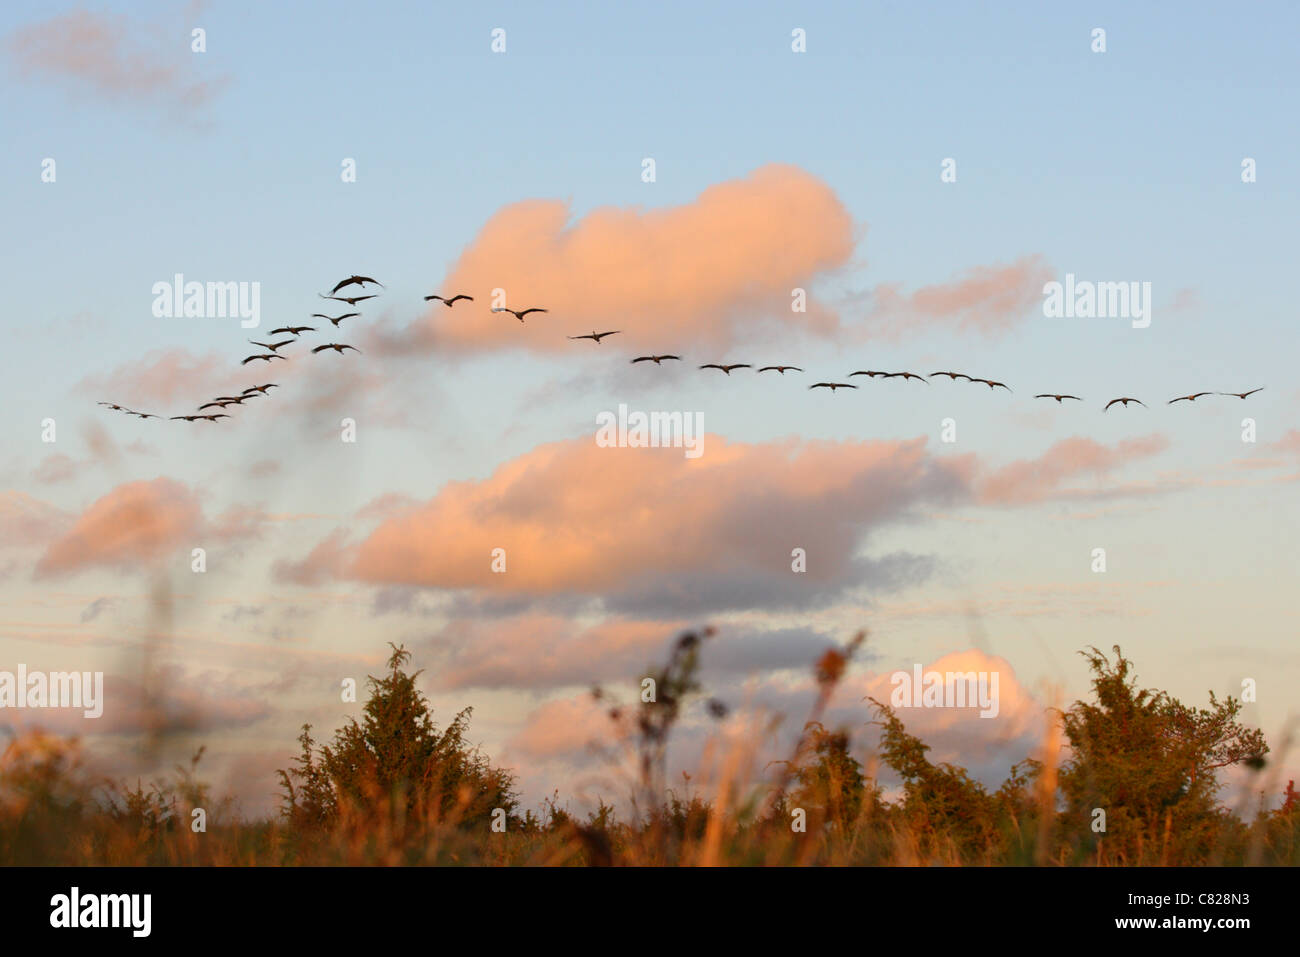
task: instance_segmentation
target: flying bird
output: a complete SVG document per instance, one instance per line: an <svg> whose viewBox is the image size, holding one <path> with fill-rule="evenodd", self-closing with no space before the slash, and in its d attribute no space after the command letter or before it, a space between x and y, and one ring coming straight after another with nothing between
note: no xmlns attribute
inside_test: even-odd
<svg viewBox="0 0 1300 957"><path fill-rule="evenodd" d="M953 381L959 378L962 378L971 381L971 377L965 374L948 371L942 371L940 372L935 372L930 374L931 377L938 376L948 376Z"/></svg>
<svg viewBox="0 0 1300 957"><path fill-rule="evenodd" d="M247 364L252 361L257 360L270 361L274 359L286 360L286 357L278 355L278 353L271 353L267 354L258 354L247 357L241 361L241 365Z"/></svg>
<svg viewBox="0 0 1300 957"><path fill-rule="evenodd" d="M274 335L283 333L297 336L300 333L306 331L315 331L314 327L300 326L298 327L283 327L271 330L270 334Z"/></svg>
<svg viewBox="0 0 1300 957"><path fill-rule="evenodd" d="M574 340L583 339L593 339L598 345L602 338L614 334L618 334L621 330L614 330L598 333L594 332L589 335L571 336L567 337Z"/></svg>
<svg viewBox="0 0 1300 957"><path fill-rule="evenodd" d="M1214 393L1208 391L1204 391L1185 396L1177 397L1168 401L1167 404L1172 404L1178 401L1194 401L1195 399L1205 395L1214 394Z"/></svg>
<svg viewBox="0 0 1300 957"><path fill-rule="evenodd" d="M96 403L110 408L110 409L119 411L130 412L128 408L113 403L100 401Z"/></svg>
<svg viewBox="0 0 1300 957"><path fill-rule="evenodd" d="M1069 399L1082 401L1081 397L1067 394L1039 394L1034 396L1034 398L1046 398L1055 399L1060 404L1063 399Z"/></svg>
<svg viewBox="0 0 1300 957"><path fill-rule="evenodd" d="M739 363L727 365L711 363L699 366L700 369L707 369L711 368L720 370L729 375L733 369L742 368L752 368L750 364Z"/></svg>
<svg viewBox="0 0 1300 957"><path fill-rule="evenodd" d="M970 378L970 382L978 382L986 384L990 387L991 390L996 387L1001 387L1010 392L1012 390L1002 382L980 378Z"/></svg>
<svg viewBox="0 0 1300 957"><path fill-rule="evenodd" d="M376 298L375 294L352 297L325 296L324 294L319 294L321 298L329 300L340 301L344 302L350 306L355 306L356 303L366 300L370 298Z"/></svg>
<svg viewBox="0 0 1300 957"><path fill-rule="evenodd" d="M250 343L271 351L274 352L279 348L292 343L297 340L291 339L273 343L265 343L257 341L249 340Z"/></svg>
<svg viewBox="0 0 1300 957"><path fill-rule="evenodd" d="M198 411L201 411L207 408L214 407L225 409L223 408L233 403L219 400L204 404L198 407Z"/></svg>
<svg viewBox="0 0 1300 957"><path fill-rule="evenodd" d="M311 350L313 354L321 352L327 349L332 349L340 354L346 349L351 349L360 353L360 350L353 346L346 344L328 343L316 347Z"/></svg>
<svg viewBox="0 0 1300 957"><path fill-rule="evenodd" d="M333 317L322 314L313 314L312 318L321 318L329 320L336 328L343 319L359 316L361 313L354 312L343 314L337 317Z"/></svg>
<svg viewBox="0 0 1300 957"><path fill-rule="evenodd" d="M522 323L525 316L531 313L547 313L548 309L537 307L532 307L519 311L503 307L494 307L491 311L495 313L500 313L504 312L512 314Z"/></svg>
<svg viewBox="0 0 1300 957"><path fill-rule="evenodd" d="M331 297L341 289L351 285L363 285L366 283L372 283L383 287L383 284L372 278L356 275L352 275L338 283L331 291Z"/></svg>
<svg viewBox="0 0 1300 957"><path fill-rule="evenodd" d="M244 395L250 395L253 393L258 393L263 395L267 395L270 388L279 387L278 384L272 383L250 387L244 390Z"/></svg>
<svg viewBox="0 0 1300 957"><path fill-rule="evenodd" d="M861 370L850 373L850 377L860 375L866 375L873 378L880 376L888 377L890 374L882 371L874 370Z"/></svg>
<svg viewBox="0 0 1300 957"><path fill-rule="evenodd" d="M647 361L652 361L657 365L666 360L680 360L680 356L672 355L650 355L635 358L631 360L631 364Z"/></svg>
<svg viewBox="0 0 1300 957"><path fill-rule="evenodd" d="M1262 390L1265 387L1261 387L1242 393L1219 393L1220 395L1229 396L1235 396L1243 400L1248 396Z"/></svg>
<svg viewBox="0 0 1300 957"><path fill-rule="evenodd" d="M774 365L772 366L762 367L757 370L760 373L764 371L777 371L783 375L785 371L789 370L800 371L800 372L804 371L802 368L788 365Z"/></svg>
<svg viewBox="0 0 1300 957"><path fill-rule="evenodd" d="M1145 404L1141 402L1141 401L1131 397L1121 397L1112 400L1106 404L1103 411L1108 410L1113 405L1117 403L1122 403L1126 408L1129 402L1134 402L1146 408Z"/></svg>
<svg viewBox="0 0 1300 957"><path fill-rule="evenodd" d="M928 384L928 381L925 377L908 372L897 372L895 373L889 373L885 375L886 378L903 377L904 379L913 378Z"/></svg>
<svg viewBox="0 0 1300 957"><path fill-rule="evenodd" d="M197 415L180 415L182 416L177 416L169 417L173 420L183 420L187 421L192 422L201 417Z"/></svg>
<svg viewBox="0 0 1300 957"><path fill-rule="evenodd" d="M137 416L143 419L154 418L160 418L160 416L153 414L138 412L130 410L126 410L128 414Z"/></svg>
<svg viewBox="0 0 1300 957"><path fill-rule="evenodd" d="M224 413L219 413L215 414L212 414L196 416L195 418L203 419L214 422L221 418L229 418L230 416Z"/></svg>
<svg viewBox="0 0 1300 957"><path fill-rule="evenodd" d="M452 297L446 298L440 295L429 295L424 297L424 301L441 301L445 306L450 308L459 300L473 301L473 297L465 294L458 294Z"/></svg>
<svg viewBox="0 0 1300 957"><path fill-rule="evenodd" d="M858 389L856 385L844 383L820 382L810 386L809 390L821 387L825 387L831 389L832 392L839 388L849 388Z"/></svg>

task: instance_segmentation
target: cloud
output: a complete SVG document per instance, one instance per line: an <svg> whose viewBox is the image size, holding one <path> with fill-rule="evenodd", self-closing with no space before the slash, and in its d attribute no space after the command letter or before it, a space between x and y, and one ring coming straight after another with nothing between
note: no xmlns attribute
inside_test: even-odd
<svg viewBox="0 0 1300 957"><path fill-rule="evenodd" d="M49 545L35 567L37 577L64 575L91 566L121 567L155 562L175 553L178 548L188 548L208 542L224 543L255 534L259 523L243 510L228 511L215 522L205 520L196 492L180 482L162 477L120 485L90 505L76 520L72 527Z"/></svg>
<svg viewBox="0 0 1300 957"><path fill-rule="evenodd" d="M1032 503L1069 494L1083 496L1114 492L1112 487L1103 487L1066 493L1062 487L1066 481L1083 476L1090 475L1099 480L1125 464L1160 453L1168 447L1168 441L1163 435L1154 434L1140 438L1122 441L1111 448L1084 437L1072 437L1057 442L1038 458L1010 463L979 479L976 484L978 499L984 503L1000 505Z"/></svg>
<svg viewBox="0 0 1300 957"><path fill-rule="evenodd" d="M485 480L448 483L434 498L383 521L357 546L345 547L340 532L320 544L303 562L280 566L280 575L309 584L333 574L379 585L405 585L537 596L560 593L600 595L617 606L699 610L748 604L800 603L869 578L906 578L918 572L917 560L906 555L871 561L855 555L869 530L904 516L915 504L945 502L964 493L957 471L933 460L921 439L904 442L824 442L785 440L763 444L732 443L711 434L700 459L685 459L680 449L600 448L589 438L546 444L504 464ZM806 575L792 572L792 549L804 548L809 556ZM491 565L494 548L506 549L506 573L493 573Z"/></svg>
<svg viewBox="0 0 1300 957"><path fill-rule="evenodd" d="M556 200L528 200L504 207L491 218L453 266L442 289L470 292L477 300L448 309L435 302L422 318L383 342L391 351L417 349L462 353L520 347L535 351L557 351L572 346L562 334L607 327L616 314L624 347L661 350L687 342L722 348L748 339L759 322L796 326L826 335L839 325L836 316L810 299L807 312L792 312L791 292L847 264L854 245L852 218L831 189L814 175L789 165L766 165L743 178L708 187L691 203L665 209L599 207L573 222L569 204ZM550 314L531 316L522 327L511 315L484 315L491 306L487 292L504 288L509 307L545 306Z"/></svg>
<svg viewBox="0 0 1300 957"><path fill-rule="evenodd" d="M0 547L26 546L46 542L58 535L71 523L71 517L60 509L20 491L6 490L0 493Z"/></svg>
<svg viewBox="0 0 1300 957"><path fill-rule="evenodd" d="M82 9L16 29L4 43L16 73L26 78L45 78L63 82L72 91L107 101L137 106L165 108L171 116L189 114L206 107L226 84L227 78L198 79L195 68L203 59L191 53L189 31L148 30L124 16L97 13Z"/></svg>
<svg viewBox="0 0 1300 957"><path fill-rule="evenodd" d="M183 348L154 349L141 357L122 364L108 374L86 376L76 387L79 392L94 395L135 408L148 403L183 403L188 407L198 406L205 396L224 394L221 390L235 387L241 379L238 367L233 367L229 355L224 356L214 351L203 355L196 355Z"/></svg>
<svg viewBox="0 0 1300 957"><path fill-rule="evenodd" d="M976 333L990 339L1003 337L1026 318L1032 308L1041 304L1043 285L1051 279L1052 272L1040 256L1027 256L1008 265L976 267L954 281L922 287L911 294L904 294L899 283L884 283L875 287L868 327L874 333L888 339L898 339L907 334L932 330Z"/></svg>
<svg viewBox="0 0 1300 957"><path fill-rule="evenodd" d="M678 621L616 619L585 627L571 619L541 614L524 614L501 621L455 620L430 641L435 652L441 652L439 664L430 670L435 689L444 690L474 687L542 690L597 683L635 682L666 657L676 635L690 627L688 622ZM732 629L711 640L702 672L706 675L743 674L807 666L834 642L810 628L788 629Z"/></svg>

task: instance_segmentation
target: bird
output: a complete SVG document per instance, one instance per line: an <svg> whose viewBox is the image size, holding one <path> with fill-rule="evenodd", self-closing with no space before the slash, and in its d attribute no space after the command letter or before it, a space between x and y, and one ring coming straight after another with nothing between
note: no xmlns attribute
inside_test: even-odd
<svg viewBox="0 0 1300 957"><path fill-rule="evenodd" d="M1121 397L1112 400L1106 404L1103 411L1108 410L1113 405L1117 403L1122 403L1126 408L1129 402L1136 402L1146 408L1145 404L1141 402L1141 401L1131 397Z"/></svg>
<svg viewBox="0 0 1300 957"><path fill-rule="evenodd" d="M242 393L238 396L222 396L216 397L213 401L230 403L235 404L239 404L248 399L257 397L262 393L254 392L246 392Z"/></svg>
<svg viewBox="0 0 1300 957"><path fill-rule="evenodd" d="M850 373L850 377L860 375L866 375L873 378L880 376L887 376L890 374L885 372L876 370L861 370Z"/></svg>
<svg viewBox="0 0 1300 957"><path fill-rule="evenodd" d="M548 309L537 307L532 307L519 311L503 307L494 307L491 311L495 313L507 312L513 315L522 323L524 320L524 316L534 312L541 313L547 313Z"/></svg>
<svg viewBox="0 0 1300 957"><path fill-rule="evenodd" d="M96 403L111 408L109 409L120 411L130 412L131 410L117 404L108 402L101 401Z"/></svg>
<svg viewBox="0 0 1300 957"><path fill-rule="evenodd" d="M372 298L376 298L376 294L372 294L354 297L325 296L324 294L319 294L321 298L329 300L340 301L344 302L350 306L355 306L356 303Z"/></svg>
<svg viewBox="0 0 1300 957"><path fill-rule="evenodd" d="M1034 398L1046 398L1055 399L1060 404L1063 399L1070 399L1082 401L1081 397L1065 394L1039 394L1034 396Z"/></svg>
<svg viewBox="0 0 1300 957"><path fill-rule="evenodd" d="M341 289L351 285L363 285L366 283L372 283L383 287L383 284L372 278L357 275L353 275L337 283L331 291L331 297Z"/></svg>
<svg viewBox="0 0 1300 957"><path fill-rule="evenodd" d="M742 368L752 368L750 364L739 363L727 365L713 363L698 366L701 370L710 368L720 370L729 375L733 369Z"/></svg>
<svg viewBox="0 0 1300 957"><path fill-rule="evenodd" d="M315 331L314 327L300 326L298 327L283 327L271 330L270 334L274 335L283 333L297 336L300 333L306 331Z"/></svg>
<svg viewBox="0 0 1300 957"><path fill-rule="evenodd" d="M254 393L258 393L263 395L267 395L270 388L279 387L278 384L272 383L250 387L244 390L244 394L247 395Z"/></svg>
<svg viewBox="0 0 1300 957"><path fill-rule="evenodd" d="M223 408L233 403L226 401L217 400L205 404L198 407L198 411L201 411L207 408L214 407L225 409Z"/></svg>
<svg viewBox="0 0 1300 957"><path fill-rule="evenodd" d="M634 364L645 361L652 361L657 365L666 360L680 360L680 356L674 355L650 355L634 358L630 364Z"/></svg>
<svg viewBox="0 0 1300 957"><path fill-rule="evenodd" d="M889 373L885 375L886 378L903 377L904 379L913 378L928 384L928 380L922 376L907 372L898 372L896 373Z"/></svg>
<svg viewBox="0 0 1300 957"><path fill-rule="evenodd" d="M353 346L346 344L328 343L316 347L312 349L312 353L318 353L328 349L332 349L340 354L346 349L351 349L360 353L360 350Z"/></svg>
<svg viewBox="0 0 1300 957"><path fill-rule="evenodd" d="M343 319L359 316L361 313L353 312L334 317L322 314L313 314L312 318L323 318L329 320L336 328Z"/></svg>
<svg viewBox="0 0 1300 957"><path fill-rule="evenodd" d="M831 389L832 392L839 388L849 388L858 389L856 385L844 383L820 382L810 386L809 390L821 387L825 387Z"/></svg>
<svg viewBox="0 0 1300 957"><path fill-rule="evenodd" d="M250 343L269 350L273 352L277 351L281 347L290 344L296 340L290 339L274 343L265 343L257 341L249 340Z"/></svg>
<svg viewBox="0 0 1300 957"><path fill-rule="evenodd" d="M257 360L269 361L276 359L285 360L286 357L278 355L278 353L271 353L267 354L258 354L247 357L241 361L241 365L247 364L252 361Z"/></svg>
<svg viewBox="0 0 1300 957"><path fill-rule="evenodd" d="M134 411L130 410L126 410L129 414L137 416L143 419L154 418L160 418L160 416L153 414Z"/></svg>
<svg viewBox="0 0 1300 957"><path fill-rule="evenodd" d="M460 300L474 301L472 296L464 294L458 294L449 298L446 298L440 295L429 295L424 297L424 301L441 301L447 307L453 307L454 303Z"/></svg>
<svg viewBox="0 0 1300 957"><path fill-rule="evenodd" d="M757 371L760 373L764 371L777 371L783 375L785 371L789 370L800 371L800 372L804 371L802 368L788 365L774 365L759 368Z"/></svg>
<svg viewBox="0 0 1300 957"><path fill-rule="evenodd" d="M948 376L953 381L959 378L963 378L970 382L971 377L965 374L948 371L942 371L940 372L935 372L930 374L931 377L938 376Z"/></svg>
<svg viewBox="0 0 1300 957"><path fill-rule="evenodd" d="M1214 394L1214 393L1208 391L1204 391L1185 396L1177 397L1168 401L1167 404L1172 404L1178 401L1194 401L1195 399L1205 395Z"/></svg>
<svg viewBox="0 0 1300 957"><path fill-rule="evenodd" d="M177 416L170 417L171 420L183 420L192 422L201 417L197 415L183 415Z"/></svg>
<svg viewBox="0 0 1300 957"><path fill-rule="evenodd" d="M978 382L986 384L990 387L991 390L996 387L1001 387L1010 392L1012 390L1002 382L980 378L970 378L970 382Z"/></svg>
<svg viewBox="0 0 1300 957"><path fill-rule="evenodd" d="M1261 387L1242 393L1217 393L1226 396L1235 396L1243 400L1248 396L1262 390L1265 387Z"/></svg>
<svg viewBox="0 0 1300 957"><path fill-rule="evenodd" d="M602 338L614 334L618 334L621 330L616 330L597 333L593 329L593 333L589 335L569 336L568 338L575 340L580 339L593 339L598 345Z"/></svg>
<svg viewBox="0 0 1300 957"><path fill-rule="evenodd" d="M215 414L211 414L198 416L194 417L215 422L220 418L229 418L230 416L224 413L219 413Z"/></svg>

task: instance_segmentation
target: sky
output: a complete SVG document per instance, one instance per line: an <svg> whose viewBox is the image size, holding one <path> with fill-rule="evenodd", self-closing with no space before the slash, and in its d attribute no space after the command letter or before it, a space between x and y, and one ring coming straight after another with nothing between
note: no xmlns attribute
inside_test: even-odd
<svg viewBox="0 0 1300 957"><path fill-rule="evenodd" d="M682 628L716 626L704 663L709 692L738 709L721 727L696 708L681 731L683 769L757 710L785 714L784 734L797 730L813 694L812 661L862 627L871 633L831 711L867 758L874 740L864 696L886 694L895 669L998 670L1003 704L996 719L963 709L902 714L935 751L993 785L1040 744L1049 706L1088 692L1082 648L1122 646L1143 683L1197 704L1256 685L1242 715L1279 747L1297 709L1296 594L1300 411L1292 282L1300 174L1294 6L1182 4L491 4L41 4L17 1L0 9L0 198L7 227L6 411L0 426L0 668L104 671L106 714L92 722L54 711L0 713L0 723L82 734L89 759L108 773L163 773L204 743L204 769L251 814L267 813L303 722L326 734L360 709L340 699L340 682L380 673L392 641L410 649L438 719L472 705L471 738L518 773L526 805L559 789L580 809L610 784L587 744L605 731L593 683L629 700ZM620 407L701 417L703 453L597 445L597 417ZM1150 283L1150 320L1045 316L1045 284L1077 281ZM258 284L260 318L155 316L155 283L185 280ZM321 324L322 294L354 272L384 283L338 330L308 332L277 361L239 365L276 326ZM168 419L266 381L279 387L215 423ZM958 371L1006 382L1012 392L963 381L847 378L865 370ZM797 365L805 372L700 371L707 362ZM497 289L512 308L547 307L524 322L490 310ZM1177 395L1262 388L1257 394L1166 404ZM165 416L142 421L95 404L104 400ZM814 381L852 381L858 390L808 390ZM683 356L659 366L628 360L656 352ZM450 310L423 296L473 294ZM1300 761L1280 754L1278 791ZM620 329L599 344L567 336ZM307 352L331 340L361 352ZM168 733L148 734L159 707Z"/></svg>

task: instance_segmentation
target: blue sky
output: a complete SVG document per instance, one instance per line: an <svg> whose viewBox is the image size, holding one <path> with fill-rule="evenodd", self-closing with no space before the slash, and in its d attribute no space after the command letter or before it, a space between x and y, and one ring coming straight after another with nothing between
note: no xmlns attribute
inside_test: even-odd
<svg viewBox="0 0 1300 957"><path fill-rule="evenodd" d="M708 431L738 441L937 438L940 420L958 414L961 452L997 465L1040 457L1055 442L1078 435L1108 447L1158 432L1168 443L1159 454L1077 482L1099 496L911 520L873 533L870 551L931 555L936 571L901 593L864 595L817 609L817 623L839 636L866 614L883 616L880 653L889 662L926 661L973 645L962 612L907 612L974 601L997 653L1013 664L1022 685L1049 678L1083 692L1077 648L1123 642L1148 681L1199 701L1207 688L1235 691L1240 674L1269 674L1276 683L1256 714L1270 734L1286 720L1294 688L1295 453L1280 451L1298 420L1293 273L1300 173L1294 5L956 4L497 4L473 11L442 4L94 4L78 8L15 1L0 11L6 59L0 74L0 203L11 240L6 330L12 343L0 484L75 516L119 484L168 476L197 489L210 513L237 504L322 518L294 522L194 602L194 634L234 641L212 604L291 602L267 577L274 560L303 554L367 503L390 492L425 501L453 481L480 479L545 443L588 436L596 413L619 402L702 411ZM794 165L826 184L854 221L852 260L814 281L850 331L865 323L879 284L910 290L951 282L973 270L1039 255L1055 278L1150 281L1155 305L1147 330L1116 320L1049 320L1031 311L998 338L918 324L898 339L825 340L788 333L729 350L738 361L793 361L826 378L858 368L971 369L1012 384L1015 395L955 392L945 383L829 397L791 384L671 373L657 386L627 379L624 349L545 356L527 351L397 358L404 423L362 418L362 456L314 439L335 426L335 412L255 413L243 431L211 438L100 414L89 386L156 348L237 355L248 336L230 320L159 320L150 313L152 284L172 277L261 282L264 330L306 319L334 280L357 270L386 283L373 318L408 324L495 213L523 199L568 200L574 222L601 208L671 209L768 164ZM179 106L167 94L118 96L55 70L23 74L11 36L76 9L121 21L125 43L213 89L201 107ZM148 587L128 571L95 569L51 584L26 575L41 543L9 543L19 557L4 581L3 659L37 655L52 606L77 610L110 592L124 628ZM120 448L141 437L152 447L52 484L38 481L40 421L58 420L65 454L80 459L87 421L100 421ZM536 691L449 689L440 705L479 704L487 744L504 742L538 699ZM426 616L366 618L374 595L349 582L337 594L378 637L428 638ZM293 631L304 652L381 657L336 619ZM228 739L249 753L282 737L313 704L300 696ZM1095 589L1085 556L1098 543L1111 551L1113 592L1073 605L1076 589ZM237 654L191 652L173 642L177 667L240 676ZM1175 394L1263 387L1259 396L1166 406ZM1031 394L1058 389L1087 397L1079 407L1034 405ZM1100 412L1106 398L1136 394L1152 408ZM247 466L273 458L281 468L269 483L249 480ZM1057 611L1040 617L1027 610L1037 589L1055 597ZM1258 421L1258 445L1239 440L1245 410ZM189 30L206 29L207 53L189 53ZM807 30L807 53L790 52L791 29ZM762 610L769 628L805 613ZM357 160L357 183L340 182L340 161ZM1241 182L1242 158L1257 160L1258 182ZM57 160L57 183L40 182L43 158ZM957 160L958 182L939 181L944 158ZM1107 52L1090 52L1093 28L1106 29ZM506 29L506 54L489 50L495 27ZM656 159L656 182L641 181L642 158ZM1291 463L1248 469L1252 456Z"/></svg>

